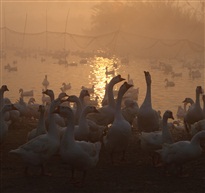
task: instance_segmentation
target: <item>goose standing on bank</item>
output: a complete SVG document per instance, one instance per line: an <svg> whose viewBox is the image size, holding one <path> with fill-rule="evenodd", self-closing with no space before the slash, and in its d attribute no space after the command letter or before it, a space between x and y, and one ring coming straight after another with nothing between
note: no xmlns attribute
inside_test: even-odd
<svg viewBox="0 0 205 193"><path fill-rule="evenodd" d="M202 88L201 86L197 86L196 89L196 98L195 103L191 105L191 106L188 110L184 118L184 124L187 132L189 133L191 129L191 125L205 118L204 117L203 111L200 105L200 94L202 94Z"/></svg>
<svg viewBox="0 0 205 193"><path fill-rule="evenodd" d="M5 122L5 114L10 111L13 110L17 110L17 108L12 104L6 104L8 105L4 105L3 107L0 111L0 144L2 144L6 137L8 130L9 124L6 120Z"/></svg>
<svg viewBox="0 0 205 193"><path fill-rule="evenodd" d="M163 163L165 167L165 172L167 172L166 169L168 169L168 166L173 165L175 165L179 167L180 168L179 173L180 171L179 175L183 175L182 170L183 165L188 162L194 160L198 158L202 155L203 150L200 144L201 140L205 139L205 131L200 131L192 137L191 141L179 141L172 144L164 144L162 149L156 151L160 156Z"/></svg>
<svg viewBox="0 0 205 193"><path fill-rule="evenodd" d="M115 110L115 106L116 106L113 93L113 89L114 85L124 80L126 80L120 76L122 75L118 75L118 76L113 77L110 81L108 85L108 105L103 106L103 107L98 109L98 111L101 113L93 114L94 113L89 114L87 118L95 122L99 125L101 125L106 126L112 123L114 119Z"/></svg>
<svg viewBox="0 0 205 193"><path fill-rule="evenodd" d="M150 132L153 131L159 130L159 116L157 112L152 108L151 95L151 76L149 72L144 71L145 75L145 76L147 87L146 95L144 101L140 107L138 112L137 121L138 127L140 131Z"/></svg>
<svg viewBox="0 0 205 193"><path fill-rule="evenodd" d="M152 152L155 150L162 148L162 146L164 143L168 143L169 144L173 143L172 135L171 134L168 127L168 120L169 118L174 119L172 111L166 110L163 116L162 125L162 129L161 131L147 132L141 132L140 139L140 143L141 149L145 151L153 153Z"/></svg>
<svg viewBox="0 0 205 193"><path fill-rule="evenodd" d="M60 149L60 153L62 160L70 166L72 173L72 175L70 181L72 182L76 182L74 178L74 173L76 170L84 172L81 180L78 185L81 186L84 184L85 178L88 170L91 168L95 167L98 162L99 158L99 154L101 149L101 144L100 142L92 143L84 141L76 141L74 137L74 127L75 129L74 120L74 115L72 109L68 107L64 106L59 106L55 111L55 113L59 113L59 114L64 117L68 119L66 131L61 141Z"/></svg>
<svg viewBox="0 0 205 193"><path fill-rule="evenodd" d="M41 175L47 175L47 173L45 173L45 168L44 168L47 161L54 155L58 152L60 145L60 139L58 131L53 112L57 106L61 104L61 100L62 99L58 98L57 99L52 101L51 104L48 115L49 122L48 127L48 132L45 134L40 135L36 137L14 150L11 150L10 153L20 156L25 164L25 174L28 174L28 170L29 166L41 166Z"/></svg>
<svg viewBox="0 0 205 193"><path fill-rule="evenodd" d="M112 163L114 163L113 157L114 155L114 153L122 153L122 161L126 160L125 159L125 154L129 141L132 132L130 123L127 121L125 119L122 114L121 108L121 104L123 96L128 89L134 85L131 85L126 82L124 82L120 88L118 94L116 108L115 113L114 120L111 126L108 130L107 136L104 137L104 144L107 150L109 151L111 158Z"/></svg>
<svg viewBox="0 0 205 193"><path fill-rule="evenodd" d="M61 127L65 127L65 121L62 117L57 114L53 115L53 117L54 117L57 124L58 125ZM54 94L53 90L49 89L48 89L43 92L41 93L48 95L50 98L52 103L53 100L54 102ZM58 97L59 99L63 99L64 97L69 96L65 93L60 93ZM48 111L49 113L49 109L51 105L51 103L49 107L48 105L48 109L45 114L46 116ZM46 127L48 123L48 119L46 119Z"/></svg>

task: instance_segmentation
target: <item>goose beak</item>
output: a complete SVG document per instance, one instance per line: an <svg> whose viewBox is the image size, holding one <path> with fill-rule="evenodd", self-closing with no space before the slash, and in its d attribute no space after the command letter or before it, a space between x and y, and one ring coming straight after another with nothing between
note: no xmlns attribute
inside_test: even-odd
<svg viewBox="0 0 205 193"><path fill-rule="evenodd" d="M173 114L170 118L174 120Z"/></svg>

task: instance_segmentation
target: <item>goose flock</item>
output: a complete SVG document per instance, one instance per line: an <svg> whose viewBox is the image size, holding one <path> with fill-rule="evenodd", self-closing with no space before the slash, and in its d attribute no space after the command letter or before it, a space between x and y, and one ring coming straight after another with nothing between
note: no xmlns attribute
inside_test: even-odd
<svg viewBox="0 0 205 193"><path fill-rule="evenodd" d="M51 175L46 172L45 167L47 163L54 155L58 155L63 162L69 166L71 173L70 182L78 186L84 186L87 173L90 169L95 167L101 158L100 154L103 148L109 155L111 164L115 164L119 161L116 155L121 155L120 163L127 161L126 157L126 153L129 146L131 137L137 133L141 151L145 152L148 156L152 156L154 166L159 165L163 167L166 175L171 168L175 168L179 175L183 176L182 166L186 163L197 159L204 153L205 129L205 98L203 94L201 85L196 87L196 97L195 101L188 97L183 100L184 108L180 107L177 116L179 125L174 128L176 134L180 130L184 130L189 137L184 136L183 139L176 141L173 135L172 127L176 122L168 123L168 119L174 119L173 112L168 109L164 112L162 118L159 110L153 108L151 91L152 81L150 72L144 71L146 86L146 94L141 105L138 105L137 100L132 97L123 98L129 91L133 89L133 82L128 74L128 82L120 75L114 76L107 84L104 98L106 102L102 107L92 104L88 104L85 98L95 91L95 87L87 88L82 86L79 96L66 94L66 90L71 89L63 83L64 88L61 93L56 93L51 89L48 89L49 85L46 74L42 83L43 87L42 92L42 104L36 104L32 91L26 92L19 88L20 97L18 102L12 104L8 98L4 97L4 93L9 91L8 85L2 85L0 91L0 142L2 146L7 140L7 132L13 132L9 130L9 126L17 121L21 122L27 119L35 119L36 123L31 131L29 131L24 143L7 152L20 157L25 167L25 174L29 176L29 168L35 166L40 167L41 171L41 175ZM75 179L75 171L82 171L82 177L79 181ZM114 97L114 85L120 84L116 100ZM29 104L24 101L24 97L31 97ZM203 107L200 106L200 98L204 102ZM59 96L54 98L56 94Z"/></svg>

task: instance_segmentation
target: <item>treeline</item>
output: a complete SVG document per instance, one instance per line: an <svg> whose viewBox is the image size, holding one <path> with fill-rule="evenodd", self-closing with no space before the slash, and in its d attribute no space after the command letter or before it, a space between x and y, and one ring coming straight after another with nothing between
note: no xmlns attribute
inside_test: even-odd
<svg viewBox="0 0 205 193"><path fill-rule="evenodd" d="M89 31L89 34L100 34L110 32L117 30L122 34L115 34L120 36L113 40L113 43L117 48L123 52L129 52L134 49L139 51L141 47L142 48L154 47L153 45L158 43L157 40L167 41L167 47L172 47L166 52L174 52L181 47L186 50L186 45L182 46L180 41L184 39L197 44L203 45L204 41L204 19L194 12L184 8L184 6L179 1L179 3L171 1L153 2L115 2L102 2L94 6L92 11L93 11L91 19L92 23L92 27ZM160 48L159 44L157 49L163 49L159 51L164 51L163 44ZM175 43L177 47L173 47ZM121 33L126 31L126 34ZM113 49L113 44L110 48ZM189 51L192 46L189 46ZM200 48L195 50L201 50Z"/></svg>

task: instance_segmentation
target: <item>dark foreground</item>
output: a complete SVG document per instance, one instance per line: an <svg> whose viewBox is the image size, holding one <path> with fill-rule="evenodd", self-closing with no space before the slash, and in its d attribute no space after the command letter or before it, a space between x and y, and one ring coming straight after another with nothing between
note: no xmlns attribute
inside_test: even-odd
<svg viewBox="0 0 205 193"><path fill-rule="evenodd" d="M102 149L99 162L96 168L88 172L87 178L84 186L80 188L74 185L69 183L69 180L71 173L67 165L61 163L60 157L56 155L48 162L46 169L53 175L49 176L40 176L38 169L33 169L33 175L29 176L24 176L24 167L20 159L13 155L8 154L9 150L14 149L25 142L26 136L28 131L35 125L33 124L22 123L11 126L6 140L4 144L1 148L1 193L66 193L64 192L93 193L104 192L109 193L113 192L124 193L173 193L205 193L205 154L200 159L184 165L185 170L189 173L189 177L165 176L162 173L162 168L156 168L152 166L150 161L144 153L140 150L136 132L134 133L127 153L127 162L114 165L110 163L109 155ZM76 173L76 177L80 177L81 173Z"/></svg>

